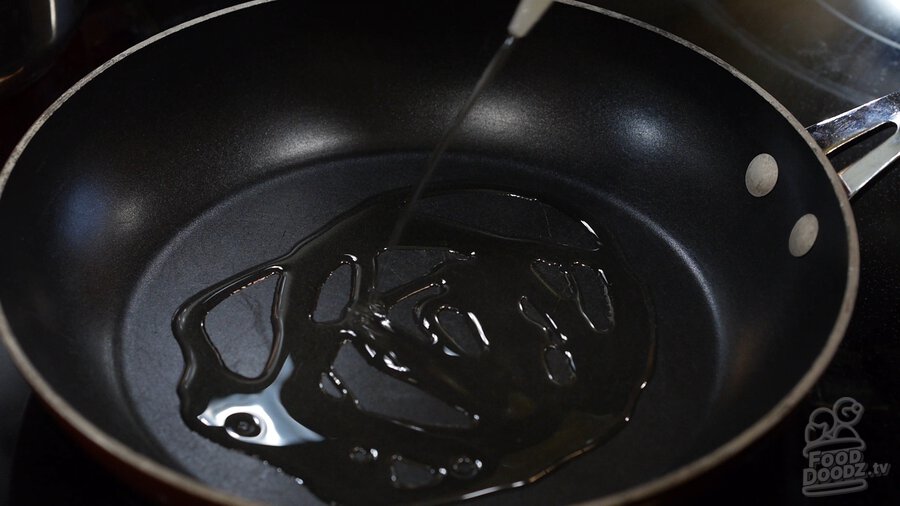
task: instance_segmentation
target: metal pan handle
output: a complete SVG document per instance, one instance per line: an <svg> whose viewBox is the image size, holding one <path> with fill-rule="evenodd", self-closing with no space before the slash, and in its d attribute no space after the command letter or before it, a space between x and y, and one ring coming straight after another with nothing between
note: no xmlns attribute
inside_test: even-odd
<svg viewBox="0 0 900 506"><path fill-rule="evenodd" d="M850 197L852 197L889 165L900 157L900 91L898 91L860 106L849 111L806 128L826 154L830 153L862 135L888 123L893 123L899 130L877 147L838 173Z"/></svg>

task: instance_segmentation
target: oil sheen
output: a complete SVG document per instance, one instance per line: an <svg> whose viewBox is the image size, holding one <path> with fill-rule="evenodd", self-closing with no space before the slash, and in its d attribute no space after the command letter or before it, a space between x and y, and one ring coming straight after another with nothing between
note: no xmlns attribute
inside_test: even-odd
<svg viewBox="0 0 900 506"><path fill-rule="evenodd" d="M613 436L625 425L650 374L655 340L652 311L642 286L629 269L609 234L598 226L537 199L506 191L461 188L426 194L392 245L387 243L397 221L406 211L407 196L398 192L382 194L358 204L284 254L208 287L185 302L174 316L173 329L186 361L178 391L183 419L192 430L217 443L257 457L291 475L326 502L342 504L438 503L463 499L530 483ZM271 308L273 346L263 373L251 379L228 369L208 333L206 317L219 304L245 288L266 279L275 279Z"/></svg>

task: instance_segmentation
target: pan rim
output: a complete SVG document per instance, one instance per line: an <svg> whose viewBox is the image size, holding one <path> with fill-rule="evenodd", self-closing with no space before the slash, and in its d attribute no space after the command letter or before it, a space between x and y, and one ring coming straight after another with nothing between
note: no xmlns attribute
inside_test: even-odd
<svg viewBox="0 0 900 506"><path fill-rule="evenodd" d="M804 140L819 161L833 187L845 224L848 252L847 281L840 309L828 338L812 365L794 386L763 416L727 442L699 458L661 476L626 489L585 503L595 505L631 503L650 498L684 484L716 467L744 450L767 433L798 405L826 369L835 354L848 326L855 302L859 281L859 245L855 220L848 196L830 161L808 132L789 111L764 89L723 60L696 45L647 23L577 0L556 0L561 3L626 22L664 37L697 53L728 71L763 98L783 116ZM12 359L27 382L60 419L92 446L155 481L161 482L177 492L212 503L242 505L257 503L214 488L145 456L104 432L77 411L53 389L27 357L10 328L4 311L0 303L0 339L9 351ZM234 12L275 1L271 0L250 0L182 23L157 34L125 50L92 71L67 90L42 113L15 147L0 171L0 197L15 165L33 137L50 117L73 95L97 76L118 62L143 48L168 36L205 21Z"/></svg>

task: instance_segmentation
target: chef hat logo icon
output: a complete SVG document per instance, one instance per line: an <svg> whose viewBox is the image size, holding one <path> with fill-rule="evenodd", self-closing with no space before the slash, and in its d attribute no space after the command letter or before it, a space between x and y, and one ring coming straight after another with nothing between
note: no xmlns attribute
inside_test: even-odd
<svg viewBox="0 0 900 506"><path fill-rule="evenodd" d="M864 410L860 403L850 397L844 397L837 400L831 408L825 407L818 408L811 413L805 431L805 446L802 454L808 459L808 467L804 470L802 491L805 496L810 497L838 495L865 490L868 486L866 479L867 475L863 452L867 446L854 427L861 420Z"/></svg>
<svg viewBox="0 0 900 506"><path fill-rule="evenodd" d="M818 408L811 413L805 431L805 437L806 445L802 454L808 458L810 451L827 451L852 449L865 450L866 445L857 432L854 427L861 419L864 411L862 404L849 397L844 397L837 400L832 408L822 407Z"/></svg>

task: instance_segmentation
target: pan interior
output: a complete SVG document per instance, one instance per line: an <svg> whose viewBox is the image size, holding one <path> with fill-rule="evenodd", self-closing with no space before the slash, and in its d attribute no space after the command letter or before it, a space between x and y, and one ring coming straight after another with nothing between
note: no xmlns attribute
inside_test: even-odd
<svg viewBox="0 0 900 506"><path fill-rule="evenodd" d="M193 293L233 273L288 251L298 240L371 195L412 185L431 146L497 45L513 2L409 2L346 9L339 5L275 2L219 18L170 36L117 63L78 91L42 126L21 155L0 199L0 304L27 359L55 391L93 424L154 460L218 488L275 504L313 500L292 478L241 453L226 450L189 431L179 417L176 389L183 362L169 324L177 306ZM763 98L724 69L684 47L628 23L558 5L519 47L502 75L475 109L449 159L439 168L439 184L512 189L541 196L607 229L653 301L658 342L654 372L629 422L613 439L532 486L482 499L488 502L528 498L556 503L586 499L642 483L695 460L739 434L784 397L817 358L836 320L847 282L847 232L834 191L819 162L789 122ZM781 167L777 186L763 199L748 195L743 181L748 163L760 153L769 153ZM803 258L791 257L786 241L796 220L809 212L818 216L819 240Z"/></svg>

